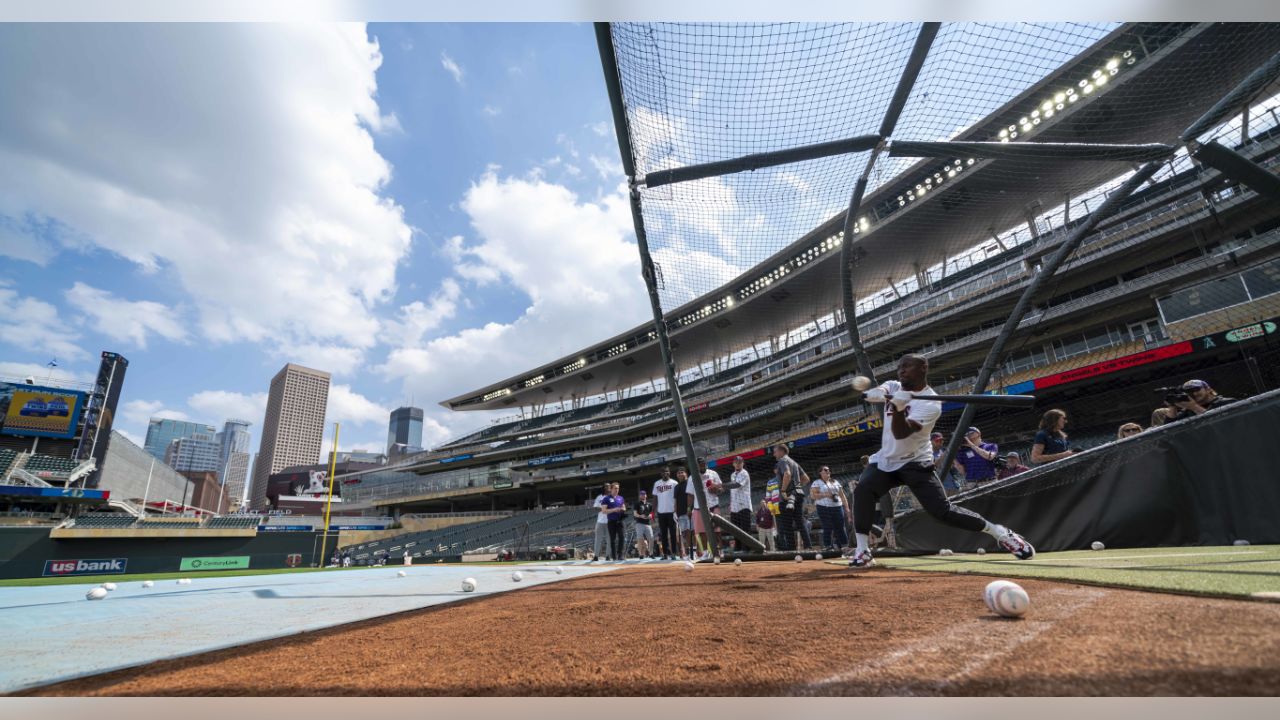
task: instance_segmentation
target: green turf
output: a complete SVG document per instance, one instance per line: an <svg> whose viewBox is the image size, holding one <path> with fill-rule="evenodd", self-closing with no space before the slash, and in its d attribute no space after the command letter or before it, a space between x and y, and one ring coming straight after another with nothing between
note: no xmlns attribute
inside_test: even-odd
<svg viewBox="0 0 1280 720"><path fill-rule="evenodd" d="M213 571L199 572L195 571L141 574L84 576L7 579L0 579L0 587L13 587L78 584L94 584L104 582L124 582L186 578L229 577L327 571L331 572L354 571L374 568L366 566L355 566L347 568L289 568ZM519 565L528 564L533 561L488 561L468 563L450 563L447 565ZM411 567L422 567L433 566L437 564L421 562ZM389 565L385 567L400 567L397 565Z"/></svg>
<svg viewBox="0 0 1280 720"><path fill-rule="evenodd" d="M1280 546L1177 547L1072 551L1040 553L1032 560L1020 561L1003 554L877 558L877 564L891 568L981 575L1010 578L1022 577L1151 590L1218 596L1247 597L1260 592L1280 593Z"/></svg>

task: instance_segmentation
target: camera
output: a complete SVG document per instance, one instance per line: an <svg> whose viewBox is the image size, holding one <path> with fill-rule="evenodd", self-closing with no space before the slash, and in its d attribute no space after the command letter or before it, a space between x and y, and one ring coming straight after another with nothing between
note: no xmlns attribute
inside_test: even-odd
<svg viewBox="0 0 1280 720"><path fill-rule="evenodd" d="M1173 403L1188 402L1191 397L1180 387L1175 386L1171 387L1166 387L1156 388L1155 392L1163 394L1163 398L1165 402L1173 404Z"/></svg>
<svg viewBox="0 0 1280 720"><path fill-rule="evenodd" d="M1002 470L1007 469L1008 465L1007 457L1003 456L997 454L992 461L994 467L998 470Z"/></svg>

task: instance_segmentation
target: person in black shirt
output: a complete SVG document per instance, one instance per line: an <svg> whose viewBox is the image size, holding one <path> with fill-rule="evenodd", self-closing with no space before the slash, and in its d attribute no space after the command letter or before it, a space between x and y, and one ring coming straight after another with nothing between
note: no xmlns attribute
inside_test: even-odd
<svg viewBox="0 0 1280 720"><path fill-rule="evenodd" d="M653 531L652 527L653 515L653 507L648 501L646 490L640 490L638 494L638 500L633 509L635 525L635 544L637 555L642 559L656 556L653 546Z"/></svg>
<svg viewBox="0 0 1280 720"><path fill-rule="evenodd" d="M1208 383L1202 380L1195 379L1186 381L1181 387L1188 400L1171 403L1178 409L1171 420L1179 420L1202 414L1208 410L1227 405L1236 401L1236 399L1223 396L1216 393Z"/></svg>
<svg viewBox="0 0 1280 720"><path fill-rule="evenodd" d="M688 481L688 470L683 467L677 467L677 486L675 494L677 527L683 543L683 551L689 554L691 558L696 558L696 546L693 541L692 534L692 528L689 515L690 505L685 489Z"/></svg>

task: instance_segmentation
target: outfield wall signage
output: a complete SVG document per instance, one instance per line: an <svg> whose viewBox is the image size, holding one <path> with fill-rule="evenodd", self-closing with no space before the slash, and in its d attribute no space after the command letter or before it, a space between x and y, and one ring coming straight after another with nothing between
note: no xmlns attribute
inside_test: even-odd
<svg viewBox="0 0 1280 720"><path fill-rule="evenodd" d="M314 530L313 526L307 525L259 525L257 529L260 532L281 532L288 531L299 532L297 531L309 532Z"/></svg>
<svg viewBox="0 0 1280 720"><path fill-rule="evenodd" d="M53 487L49 488L9 485L0 485L0 495L11 495L62 499L109 500L110 491L104 490L87 489L79 487Z"/></svg>
<svg viewBox="0 0 1280 720"><path fill-rule="evenodd" d="M200 571L242 569L248 569L250 565L250 556L232 556L225 557L181 558L180 565L180 571Z"/></svg>
<svg viewBox="0 0 1280 720"><path fill-rule="evenodd" d="M67 576L113 574L122 574L126 572L127 558L115 558L113 559L91 559L51 560L45 562L43 576Z"/></svg>
<svg viewBox="0 0 1280 720"><path fill-rule="evenodd" d="M572 459L572 453L566 453L557 455L549 456L528 461L527 465L531 467L566 461Z"/></svg>

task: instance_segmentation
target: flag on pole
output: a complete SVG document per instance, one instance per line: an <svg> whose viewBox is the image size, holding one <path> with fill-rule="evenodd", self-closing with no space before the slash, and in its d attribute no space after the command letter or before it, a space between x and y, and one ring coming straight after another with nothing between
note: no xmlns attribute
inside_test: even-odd
<svg viewBox="0 0 1280 720"><path fill-rule="evenodd" d="M56 358L54 358L49 362L47 363L47 367L57 367Z"/></svg>

